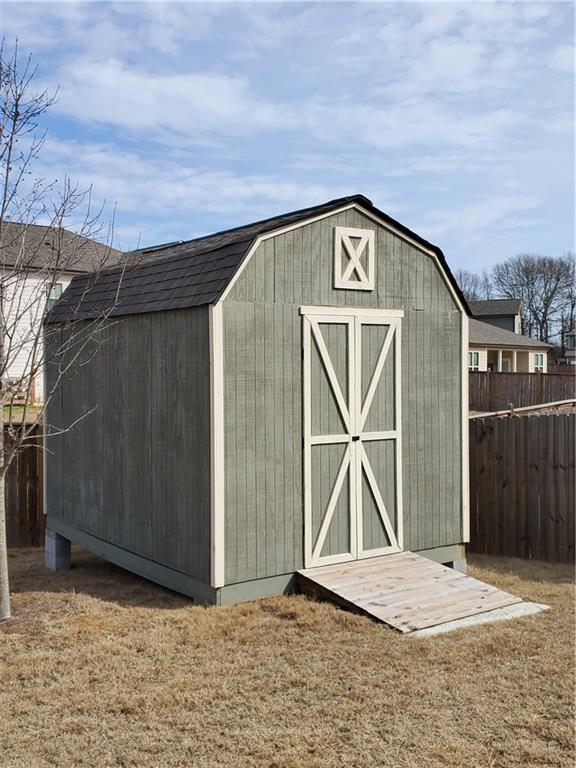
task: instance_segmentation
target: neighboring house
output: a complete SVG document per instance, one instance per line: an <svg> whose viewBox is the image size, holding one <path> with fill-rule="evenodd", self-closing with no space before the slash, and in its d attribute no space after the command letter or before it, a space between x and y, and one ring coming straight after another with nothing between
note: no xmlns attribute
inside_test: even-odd
<svg viewBox="0 0 576 768"><path fill-rule="evenodd" d="M523 309L521 300L517 299L489 299L491 300L471 301L468 302L472 315L483 322L503 329L518 334L522 333L522 325Z"/></svg>
<svg viewBox="0 0 576 768"><path fill-rule="evenodd" d="M440 563L459 563L468 537L468 411L467 392L468 307L439 249L374 207L364 196L353 196L165 248L120 278L120 269L108 270L104 281L77 276L47 318L47 333L53 338L71 317L89 321L111 306L104 332L115 354L95 355L63 384L62 396L50 402L46 424L68 424L79 411L91 414L47 445L46 458L47 565L62 568L70 539L129 570L208 603L234 603L293 589L295 570L354 561L408 549ZM55 365L45 371L50 383Z"/></svg>
<svg viewBox="0 0 576 768"><path fill-rule="evenodd" d="M547 373L547 363L548 351L552 349L552 345L506 330L476 319L471 318L469 322L469 342L468 365L470 371L529 372L538 372Z"/></svg>
<svg viewBox="0 0 576 768"><path fill-rule="evenodd" d="M122 258L122 253L95 240L78 235L65 229L40 225L5 222L2 229L2 238L0 244L0 262L6 294L5 299L8 328L14 326L11 359L7 373L10 380L17 382L27 374L33 337L46 310L52 306L76 274L90 272L100 269L104 264L116 264ZM44 396L42 375L40 371L35 378L31 397L38 402L42 402Z"/></svg>
<svg viewBox="0 0 576 768"><path fill-rule="evenodd" d="M563 362L574 365L576 365L576 329L573 328L572 330L565 334L565 349L564 358Z"/></svg>

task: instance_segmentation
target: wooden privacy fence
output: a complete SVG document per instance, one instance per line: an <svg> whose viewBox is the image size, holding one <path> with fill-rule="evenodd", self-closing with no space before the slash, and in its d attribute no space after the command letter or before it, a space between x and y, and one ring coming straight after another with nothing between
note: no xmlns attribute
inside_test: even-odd
<svg viewBox="0 0 576 768"><path fill-rule="evenodd" d="M23 547L42 546L44 538L44 522L42 490L43 486L43 458L41 449L37 442L24 447L11 463L6 475L5 495L7 534L7 547ZM34 429L37 441L41 440L40 434L43 427L39 426Z"/></svg>
<svg viewBox="0 0 576 768"><path fill-rule="evenodd" d="M571 412L503 417L478 417L470 419L470 517L471 539L468 549L472 552L569 563L574 563L575 511L575 439L576 413Z"/></svg>
<svg viewBox="0 0 576 768"><path fill-rule="evenodd" d="M474 372L469 372L469 406L471 410L488 412L505 409L511 404L515 407L531 406L542 403L573 399L576 392L576 379L573 375L565 374Z"/></svg>

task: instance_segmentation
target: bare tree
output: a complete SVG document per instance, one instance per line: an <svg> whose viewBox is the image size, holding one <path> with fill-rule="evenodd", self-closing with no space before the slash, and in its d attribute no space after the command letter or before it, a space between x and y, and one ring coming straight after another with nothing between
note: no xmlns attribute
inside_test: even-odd
<svg viewBox="0 0 576 768"><path fill-rule="evenodd" d="M547 343L558 335L560 320L570 304L570 296L573 291L574 267L573 259L570 255L557 258L528 253L521 254L494 266L492 274L494 287L501 297L522 299L524 311L522 332Z"/></svg>
<svg viewBox="0 0 576 768"><path fill-rule="evenodd" d="M563 258L566 259L570 273L569 284L566 294L566 299L560 315L560 345L564 354L566 347L566 334L575 329L576 313L576 255L572 252L566 252Z"/></svg>
<svg viewBox="0 0 576 768"><path fill-rule="evenodd" d="M478 301L492 298L493 290L492 282L490 277L486 270L479 274L463 269L459 269L455 271L456 279L467 301Z"/></svg>
<svg viewBox="0 0 576 768"><path fill-rule="evenodd" d="M480 276L477 274L464 269L457 269L454 274L459 286L467 301L478 301L481 297L482 284Z"/></svg>
<svg viewBox="0 0 576 768"><path fill-rule="evenodd" d="M34 92L35 69L30 60L20 61L17 45L10 53L3 42L0 51L0 410L0 620L10 618L10 605L6 533L5 480L8 466L19 450L43 437L43 413L61 384L98 349L112 307L107 307L90 321L70 320L64 332L42 331L47 302L63 273L74 270L79 258L85 263L90 250L90 266L96 280L103 267L118 254L109 246L113 226L102 228L102 210L93 210L90 190L82 190L65 179L61 184L33 177L34 167L44 144L44 133L39 132L39 121L54 103L55 96L46 91ZM32 405L34 385L48 361L55 366L57 373L51 376L51 386L41 405ZM76 233L73 237L65 226L74 221ZM93 238L104 238L105 244L96 246ZM66 431L74 425L65 425L58 431Z"/></svg>
<svg viewBox="0 0 576 768"><path fill-rule="evenodd" d="M480 282L481 286L480 293L480 299L488 300L494 297L494 288L490 274L484 269L480 277Z"/></svg>

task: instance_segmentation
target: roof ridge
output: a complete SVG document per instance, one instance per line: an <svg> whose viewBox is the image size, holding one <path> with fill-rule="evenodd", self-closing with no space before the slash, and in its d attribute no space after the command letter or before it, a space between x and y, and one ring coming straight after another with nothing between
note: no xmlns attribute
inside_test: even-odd
<svg viewBox="0 0 576 768"><path fill-rule="evenodd" d="M444 255L440 249L374 206L366 196L357 194L333 199L325 203L300 209L176 244L159 247L157 256L153 256L154 247L130 252L135 259L133 264L121 264L109 267L96 274L87 274L73 280L45 321L57 322L73 315L78 319L78 310L83 317L90 317L100 310L108 294L119 288L120 275L124 274L121 298L111 315L116 315L184 308L217 302L242 266L253 245L261 238L273 236L288 229L352 208L356 208L395 231L398 235L437 258L465 312L470 314L467 303L446 262ZM143 299L141 294L154 294L154 291L142 291L143 286L164 284L156 298ZM73 308L75 300L81 301L82 307ZM186 286L179 286L182 278L186 278ZM138 259L145 249L147 258ZM170 280L179 284L170 289ZM175 297L174 293L182 293L181 288L186 288L181 296ZM133 295L141 300L132 300ZM171 278L165 279L170 272ZM180 267L183 271L179 277Z"/></svg>
<svg viewBox="0 0 576 768"><path fill-rule="evenodd" d="M480 299L470 300L474 303L482 303L491 302L504 301L508 302L508 301L512 302L516 301L520 302L521 300L520 298L504 297L495 297L497 298L492 298Z"/></svg>
<svg viewBox="0 0 576 768"><path fill-rule="evenodd" d="M137 252L148 253L177 245L188 245L203 240L208 240L220 236L229 234L277 220L289 218L293 216L299 216L318 209L323 209L330 206L338 204L342 204L353 201L362 202L371 206L374 204L365 196L360 194L356 194L339 198L335 198L324 203L298 209L251 222L247 224L237 226L187 240L180 240L154 246L147 246L146 248L134 249L128 253L133 253Z"/></svg>

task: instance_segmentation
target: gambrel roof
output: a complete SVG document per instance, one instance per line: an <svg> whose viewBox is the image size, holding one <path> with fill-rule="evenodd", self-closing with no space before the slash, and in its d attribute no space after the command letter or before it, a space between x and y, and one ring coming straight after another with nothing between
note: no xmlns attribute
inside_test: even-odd
<svg viewBox="0 0 576 768"><path fill-rule="evenodd" d="M401 237L405 237L436 256L450 283L467 312L469 307L447 265L442 251L373 206L370 200L360 194L333 200L323 204L299 210L207 236L183 242L171 243L135 252L141 259L131 268L115 268L103 270L96 274L75 277L46 319L48 323L94 318L105 313L109 316L117 316L183 308L216 303L236 274L259 237L280 231L284 228L305 223L355 205L389 226Z"/></svg>

